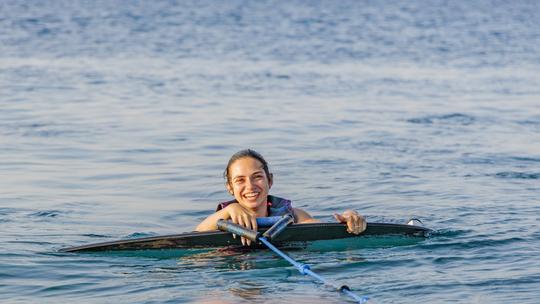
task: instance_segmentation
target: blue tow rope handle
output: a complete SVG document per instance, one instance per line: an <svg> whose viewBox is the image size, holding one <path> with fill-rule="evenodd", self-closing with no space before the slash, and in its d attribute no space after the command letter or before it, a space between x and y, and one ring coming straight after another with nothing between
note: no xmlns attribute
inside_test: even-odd
<svg viewBox="0 0 540 304"><path fill-rule="evenodd" d="M232 233L248 239L255 242L259 237L260 234L256 231L250 230L240 225L221 219L217 221L217 226L219 230L231 232Z"/></svg>
<svg viewBox="0 0 540 304"><path fill-rule="evenodd" d="M264 217L256 218L257 225L260 227L269 227L273 225L283 218L280 216L273 216L271 217Z"/></svg>
<svg viewBox="0 0 540 304"><path fill-rule="evenodd" d="M237 224L220 219L217 223L218 229L232 233L249 239L252 241L259 241L265 245L275 253L287 261L297 269L302 275L309 275L326 285L332 286L337 290L346 294L361 304L367 303L369 298L365 296L361 297L352 292L347 285L337 286L331 283L312 271L309 265L300 263L296 261L277 248L265 237L267 235L265 231L265 236L261 236L260 233L246 228ZM280 217L280 219L268 230L272 232L268 234L271 238L277 236L291 221L290 216Z"/></svg>
<svg viewBox="0 0 540 304"><path fill-rule="evenodd" d="M257 218L257 225L261 227L272 226L264 233L264 237L270 240L271 239L276 236L284 230L288 225L294 221L291 215L286 215L282 216L267 217ZM217 223L218 229L224 231L228 231L232 233L256 242L260 236L260 233L246 228L243 226L221 219Z"/></svg>
<svg viewBox="0 0 540 304"><path fill-rule="evenodd" d="M288 225L294 222L294 218L290 215L284 215L281 219L274 224L267 230L264 232L262 236L268 240L271 240L278 236Z"/></svg>

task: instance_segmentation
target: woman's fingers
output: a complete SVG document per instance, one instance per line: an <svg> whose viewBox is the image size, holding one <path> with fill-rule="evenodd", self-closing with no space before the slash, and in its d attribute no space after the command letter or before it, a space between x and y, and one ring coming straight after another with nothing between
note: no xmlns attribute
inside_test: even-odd
<svg viewBox="0 0 540 304"><path fill-rule="evenodd" d="M255 231L257 231L258 227L257 226L256 217L252 216L250 216L248 220L249 220L250 227L247 228ZM248 240L248 245L251 245L251 240Z"/></svg>
<svg viewBox="0 0 540 304"><path fill-rule="evenodd" d="M346 223L347 227L347 232L355 234L359 234L365 230L367 226L367 225L364 218L355 211L353 210L347 210L342 214L334 214L334 216L339 222Z"/></svg>
<svg viewBox="0 0 540 304"><path fill-rule="evenodd" d="M334 214L335 219L342 223L346 223L347 227L347 232L352 233L354 232L354 219L351 215L351 213L349 209L342 214Z"/></svg>
<svg viewBox="0 0 540 304"><path fill-rule="evenodd" d="M355 221L353 216L348 216L347 219L348 232L351 233L355 233Z"/></svg>
<svg viewBox="0 0 540 304"><path fill-rule="evenodd" d="M243 226L251 230L252 228L252 223L251 218L248 214L244 214L243 218L243 222L244 222ZM247 246L251 245L251 240L247 239L248 238L243 238L244 242L243 241L243 245L247 245L245 244L249 245Z"/></svg>
<svg viewBox="0 0 540 304"><path fill-rule="evenodd" d="M355 234L359 234L360 232L361 227L360 218L358 215L354 215L352 216L353 220L353 233Z"/></svg>
<svg viewBox="0 0 540 304"><path fill-rule="evenodd" d="M257 217L251 217L252 230L253 229L255 231L259 230L258 229L256 218Z"/></svg>
<svg viewBox="0 0 540 304"><path fill-rule="evenodd" d="M245 227L246 226L244 220L245 219L241 216L239 216L238 220L238 224ZM246 239L243 237L241 237L241 242L244 247L246 244Z"/></svg>
<svg viewBox="0 0 540 304"><path fill-rule="evenodd" d="M239 225L251 230L256 230L257 228L256 217L245 210L240 206L236 206L239 204L233 204L228 206L229 210L229 217L232 222ZM242 245L251 245L251 240L241 236L241 241ZM236 235L234 233L232 237L236 239Z"/></svg>
<svg viewBox="0 0 540 304"><path fill-rule="evenodd" d="M332 214L334 215L334 217L338 222L342 223L346 222L346 219L341 215L336 213Z"/></svg>
<svg viewBox="0 0 540 304"><path fill-rule="evenodd" d="M231 215L230 221L231 219L232 223L237 224L238 224L238 220L237 217L232 217ZM236 237L236 234L233 234L233 238L236 239L237 235Z"/></svg>
<svg viewBox="0 0 540 304"><path fill-rule="evenodd" d="M354 217L350 216L347 217L347 222L348 232L350 233L354 233L355 228L354 225L355 225L354 221Z"/></svg>
<svg viewBox="0 0 540 304"><path fill-rule="evenodd" d="M358 214L353 214L352 217L354 221L354 226L353 233L355 234L359 234L365 230L367 226L365 219L360 215Z"/></svg>
<svg viewBox="0 0 540 304"><path fill-rule="evenodd" d="M251 230L253 229L253 223L254 221L256 226L256 219L248 214L243 214L236 216L238 217L232 218L231 217L232 222ZM248 239L244 237L241 237L241 241L242 245L251 245L251 240Z"/></svg>

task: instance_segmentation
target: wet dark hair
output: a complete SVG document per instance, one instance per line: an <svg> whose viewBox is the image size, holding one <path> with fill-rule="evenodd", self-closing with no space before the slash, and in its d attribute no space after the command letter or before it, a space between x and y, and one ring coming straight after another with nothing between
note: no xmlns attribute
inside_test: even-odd
<svg viewBox="0 0 540 304"><path fill-rule="evenodd" d="M229 168L234 162L242 158L249 157L253 158L261 162L263 166L263 169L268 179L270 180L272 179L272 175L270 174L268 164L262 155L255 151L250 149L245 149L239 151L232 155L228 162L227 166L223 174L224 179L225 179L227 184L230 184Z"/></svg>

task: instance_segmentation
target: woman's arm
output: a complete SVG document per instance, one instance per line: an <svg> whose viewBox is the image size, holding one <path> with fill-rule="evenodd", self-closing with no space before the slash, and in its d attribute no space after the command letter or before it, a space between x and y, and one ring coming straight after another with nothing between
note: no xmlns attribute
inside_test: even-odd
<svg viewBox="0 0 540 304"><path fill-rule="evenodd" d="M207 231L218 230L217 225L217 221L220 219L224 219L226 220L230 218L229 214L228 213L227 208L224 208L214 213L209 216L198 225L195 229L195 231Z"/></svg>
<svg viewBox="0 0 540 304"><path fill-rule="evenodd" d="M365 230L367 226L367 224L364 218L354 210L347 210L341 214L333 214L337 221L347 224L347 232L355 234L359 234ZM301 209L293 208L296 218L296 222L300 224L305 223L316 223L321 221L314 218L305 211Z"/></svg>
<svg viewBox="0 0 540 304"><path fill-rule="evenodd" d="M305 223L315 223L320 222L320 221L314 218L308 213L305 211L301 209L295 208L293 208L294 216L295 214L296 223L300 224Z"/></svg>
<svg viewBox="0 0 540 304"><path fill-rule="evenodd" d="M233 223L238 224L247 228L248 229L257 231L256 215L250 212L237 203L233 203L222 209L214 213L209 216L198 225L195 229L195 231L207 231L218 230L217 225L218 220L222 219L226 220L230 219ZM243 237L241 239L243 245L247 244L248 245L252 244L250 240ZM234 235L235 239L237 237Z"/></svg>

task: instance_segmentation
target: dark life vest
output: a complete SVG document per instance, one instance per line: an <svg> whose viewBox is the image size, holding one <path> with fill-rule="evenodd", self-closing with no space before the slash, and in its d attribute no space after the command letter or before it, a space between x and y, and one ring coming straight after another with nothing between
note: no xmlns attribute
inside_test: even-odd
<svg viewBox="0 0 540 304"><path fill-rule="evenodd" d="M296 223L296 218L293 210L292 203L290 200L270 195L268 195L267 200L267 208L268 216L282 216L288 214L294 218ZM236 199L224 202L218 204L216 211L218 211L224 208L233 203L238 203Z"/></svg>

